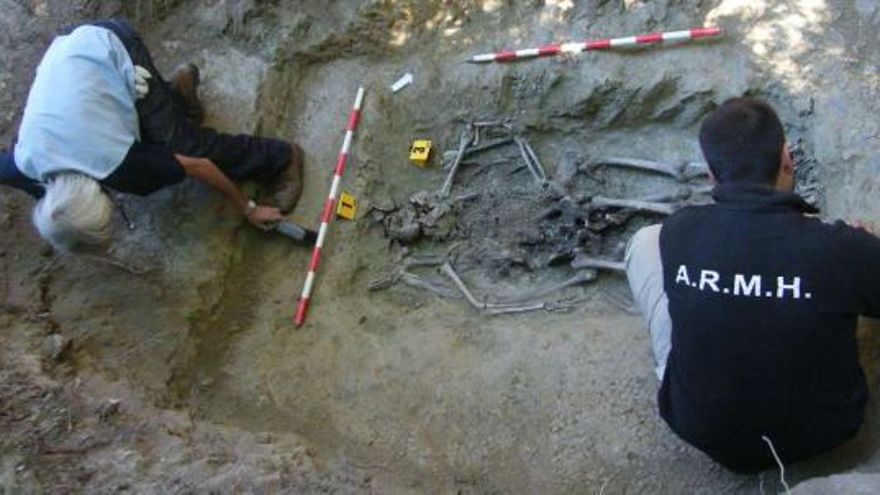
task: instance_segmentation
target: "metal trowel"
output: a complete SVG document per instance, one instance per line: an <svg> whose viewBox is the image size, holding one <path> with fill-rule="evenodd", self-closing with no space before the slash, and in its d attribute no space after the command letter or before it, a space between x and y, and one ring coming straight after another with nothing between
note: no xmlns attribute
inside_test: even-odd
<svg viewBox="0 0 880 495"><path fill-rule="evenodd" d="M302 227L290 221L280 221L275 225L274 230L284 235L293 239L299 243L305 245L314 245L317 240L317 232Z"/></svg>

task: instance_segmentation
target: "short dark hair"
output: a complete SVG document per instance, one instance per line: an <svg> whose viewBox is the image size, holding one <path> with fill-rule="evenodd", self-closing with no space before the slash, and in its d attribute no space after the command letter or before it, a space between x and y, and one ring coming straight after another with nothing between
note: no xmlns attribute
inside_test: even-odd
<svg viewBox="0 0 880 495"><path fill-rule="evenodd" d="M727 100L706 118L700 128L699 139L703 154L714 176L719 183L757 183L765 185L773 185L777 178L781 161L781 155L785 142L784 130L775 110L767 103L756 98L743 97Z"/></svg>

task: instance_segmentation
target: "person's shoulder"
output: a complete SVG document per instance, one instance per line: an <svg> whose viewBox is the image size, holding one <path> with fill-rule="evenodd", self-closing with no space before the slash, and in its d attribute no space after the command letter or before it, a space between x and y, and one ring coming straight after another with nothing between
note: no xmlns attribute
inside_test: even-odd
<svg viewBox="0 0 880 495"><path fill-rule="evenodd" d="M798 227L802 229L811 231L815 233L833 238L844 238L848 237L860 229L852 226L841 220L833 220L823 219L814 215L804 215L798 218Z"/></svg>
<svg viewBox="0 0 880 495"><path fill-rule="evenodd" d="M824 220L814 216L805 215L799 220L796 232L801 233L801 239L815 248L824 250L830 254L835 252L843 254L855 252L876 251L880 256L880 239L876 235L861 227L851 225L841 220Z"/></svg>
<svg viewBox="0 0 880 495"><path fill-rule="evenodd" d="M827 235L835 240L842 242L880 242L876 235L865 228L860 226L851 225L841 220L837 220L829 223L819 221L820 227Z"/></svg>
<svg viewBox="0 0 880 495"><path fill-rule="evenodd" d="M663 220L664 229L667 225L672 226L682 226L701 221L711 217L716 206L713 202L712 204L690 205L683 207L667 217Z"/></svg>

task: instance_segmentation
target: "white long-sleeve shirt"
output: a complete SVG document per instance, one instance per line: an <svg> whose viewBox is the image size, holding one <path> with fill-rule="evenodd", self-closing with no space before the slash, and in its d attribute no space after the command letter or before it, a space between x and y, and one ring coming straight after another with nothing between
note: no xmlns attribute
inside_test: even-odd
<svg viewBox="0 0 880 495"><path fill-rule="evenodd" d="M68 35L56 37L37 68L36 76L28 97L14 152L15 162L21 172L32 179L42 182L53 173L69 171L80 172L99 180L106 178L121 164L133 142L139 139L138 115L135 106L136 97L134 65L123 44L113 32L105 28L94 26L81 26Z"/></svg>

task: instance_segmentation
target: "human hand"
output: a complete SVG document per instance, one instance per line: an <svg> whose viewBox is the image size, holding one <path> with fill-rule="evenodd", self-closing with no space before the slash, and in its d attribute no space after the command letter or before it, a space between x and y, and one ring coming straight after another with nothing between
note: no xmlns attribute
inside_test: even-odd
<svg viewBox="0 0 880 495"><path fill-rule="evenodd" d="M255 206L255 207L247 210L245 214L248 221L254 226L262 230L269 230L273 228L275 223L283 220L283 216L278 208L262 206Z"/></svg>
<svg viewBox="0 0 880 495"><path fill-rule="evenodd" d="M149 84L148 80L152 77L148 70L141 66L136 65L134 66L135 78L135 90L138 100L142 99L149 93Z"/></svg>

